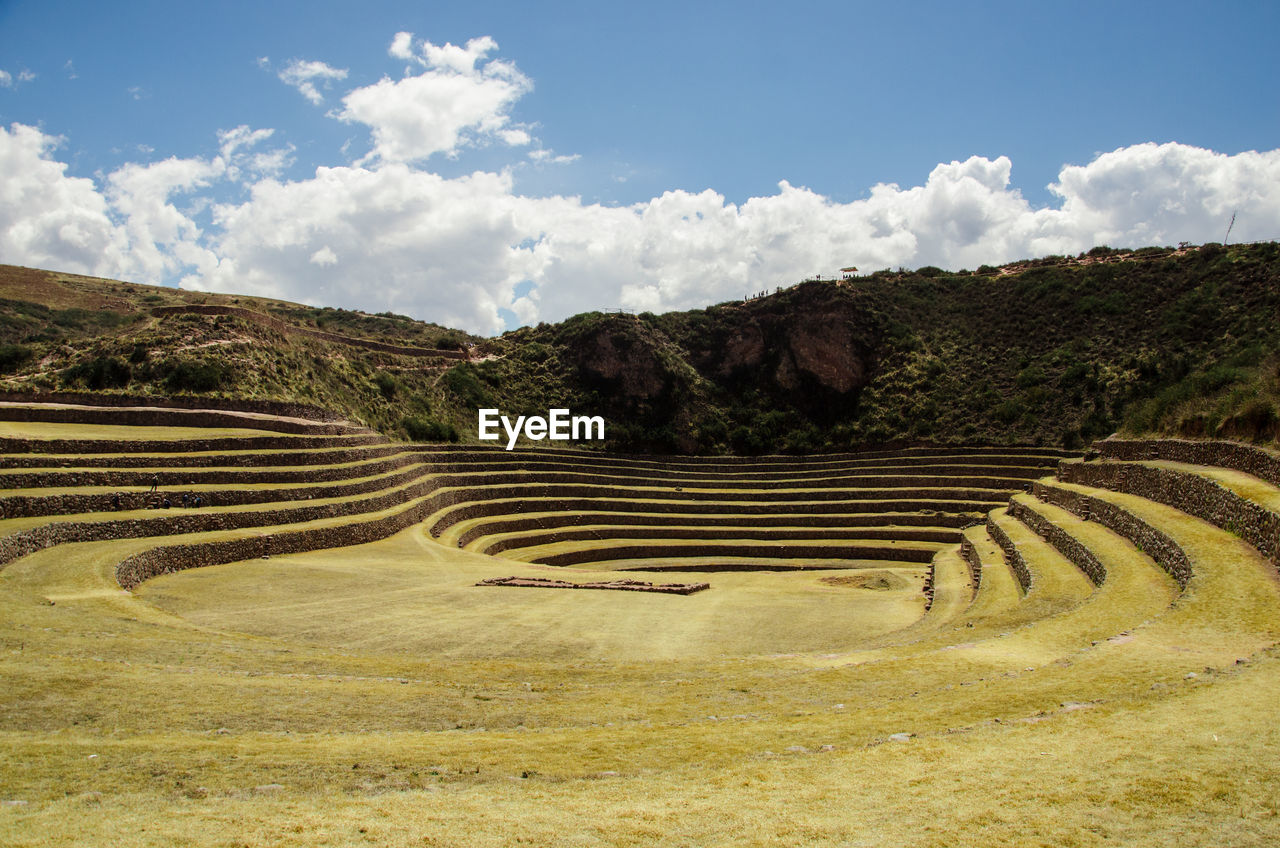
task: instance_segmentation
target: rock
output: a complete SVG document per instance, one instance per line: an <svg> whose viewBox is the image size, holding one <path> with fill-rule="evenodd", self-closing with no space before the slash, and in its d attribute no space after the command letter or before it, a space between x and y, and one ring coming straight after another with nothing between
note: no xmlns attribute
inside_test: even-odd
<svg viewBox="0 0 1280 848"><path fill-rule="evenodd" d="M808 749L801 745L794 745L786 748L786 751L793 753L808 753Z"/></svg>
<svg viewBox="0 0 1280 848"><path fill-rule="evenodd" d="M905 742L912 738L915 734L907 732L892 733L888 738L889 741L898 742Z"/></svg>
<svg viewBox="0 0 1280 848"><path fill-rule="evenodd" d="M285 786L283 784L275 783L255 786L253 792L257 794L266 794L278 792L284 790Z"/></svg>

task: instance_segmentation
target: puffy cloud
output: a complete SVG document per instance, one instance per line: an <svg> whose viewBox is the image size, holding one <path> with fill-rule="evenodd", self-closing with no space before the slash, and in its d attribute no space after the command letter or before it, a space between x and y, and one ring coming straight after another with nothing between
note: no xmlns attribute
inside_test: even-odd
<svg viewBox="0 0 1280 848"><path fill-rule="evenodd" d="M293 146L249 154L247 150L274 136L274 129L268 128L254 130L245 125L240 125L233 129L217 131L220 158L227 164L227 178L240 181L246 172L259 177L275 177L292 164Z"/></svg>
<svg viewBox="0 0 1280 848"><path fill-rule="evenodd" d="M532 89L532 82L508 61L483 59L498 46L490 37L470 40L463 48L450 44L439 46L423 41L420 54L413 51L411 33L398 33L389 51L393 56L414 60L425 69L396 81L385 78L371 85L355 89L344 96L340 119L370 127L374 148L362 162L415 162L439 153L455 155L461 147L495 138L511 146L524 146L533 140L525 129L513 125L508 111L519 98Z"/></svg>
<svg viewBox="0 0 1280 848"><path fill-rule="evenodd" d="M327 87L330 81L346 79L348 70L332 67L321 61L306 61L294 59L278 75L283 82L294 87L313 104L318 105L323 103L324 98L317 87L317 82Z"/></svg>
<svg viewBox="0 0 1280 848"><path fill-rule="evenodd" d="M391 44L388 49L388 53L391 57L407 60L414 58L412 47L412 33L402 31L396 33Z"/></svg>
<svg viewBox="0 0 1280 848"><path fill-rule="evenodd" d="M520 142L523 129L510 122L509 107L529 85L512 66L485 59L495 46L490 38L439 47L404 34L392 41L391 55L412 60L423 72L357 89L344 97L342 118L370 126L374 153L354 166L319 168L307 179L283 181L292 148L264 150L273 132L241 126L218 133L218 156L126 165L105 177L100 190L92 180L70 177L52 154L60 140L19 124L0 132L0 261L154 281L179 279L187 287L264 295L318 304L400 312L481 332L501 331L509 314L522 322L560 319L574 312L614 305L655 311L702 306L853 264L865 269L928 264L956 268L1087 249L1102 242L1116 247L1221 240L1231 213L1239 212L1232 240L1275 238L1280 212L1280 150L1229 155L1180 144L1139 144L1099 155L1085 165L1064 165L1050 189L1061 200L1056 208L1031 208L1014 183L1013 164L1006 156L940 163L917 185L878 184L862 199L840 204L808 188L780 182L775 193L736 204L710 189L698 193L676 190L626 208L585 203L578 197L518 195L510 171L445 178L414 163L422 158L492 138ZM245 200L210 205L212 187L229 179L245 185ZM542 165L567 159L537 148L525 160ZM201 205L210 209L210 224L195 223Z"/></svg>
<svg viewBox="0 0 1280 848"><path fill-rule="evenodd" d="M1147 143L1119 149L1102 155L1086 166L1064 165L1057 182L1048 187L1063 199L1060 216L1101 243L1129 245L1174 243L1180 241L1222 240L1233 211L1240 213L1232 233L1233 240L1276 238L1280 211L1280 151L1260 152L1249 151L1231 156L1200 148L1174 143L1161 144Z"/></svg>
<svg viewBox="0 0 1280 848"><path fill-rule="evenodd" d="M198 242L202 232L192 218L177 208L171 200L172 196L205 187L225 174L226 162L220 158L209 160L172 158L147 165L129 163L108 175L106 195L113 209L123 220L123 230L127 238L130 273L145 282L160 283L189 265L206 264L216 261Z"/></svg>
<svg viewBox="0 0 1280 848"><path fill-rule="evenodd" d="M246 203L217 205L213 217L219 233L209 240L221 263L198 278L200 287L291 299L317 304L405 312L458 326L494 331L504 326L498 310L512 306L512 288L526 276L525 261L529 252L516 247L524 237L515 223L514 207L519 204L508 176L482 172L451 180L396 162L372 169L357 167L319 168L313 179L291 182L264 180L255 184Z"/></svg>
<svg viewBox="0 0 1280 848"><path fill-rule="evenodd" d="M125 268L125 237L108 216L108 205L91 180L66 176L67 165L53 159L50 154L62 141L57 137L46 135L36 128L14 123L7 131L0 126L0 262L92 274L114 274Z"/></svg>
<svg viewBox="0 0 1280 848"><path fill-rule="evenodd" d="M13 88L13 76L7 71L0 69L0 87L7 88Z"/></svg>

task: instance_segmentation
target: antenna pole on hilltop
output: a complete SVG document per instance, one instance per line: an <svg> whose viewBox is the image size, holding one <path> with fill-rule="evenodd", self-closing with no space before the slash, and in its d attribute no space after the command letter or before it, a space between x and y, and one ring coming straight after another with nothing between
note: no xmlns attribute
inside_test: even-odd
<svg viewBox="0 0 1280 848"><path fill-rule="evenodd" d="M1224 246L1227 244L1227 240L1236 218L1236 211L1233 211L1229 225L1223 242Z"/></svg>

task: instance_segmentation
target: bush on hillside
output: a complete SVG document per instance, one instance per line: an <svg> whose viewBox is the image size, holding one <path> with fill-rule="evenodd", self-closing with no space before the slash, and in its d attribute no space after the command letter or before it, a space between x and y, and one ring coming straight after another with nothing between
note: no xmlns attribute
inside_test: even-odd
<svg viewBox="0 0 1280 848"><path fill-rule="evenodd" d="M168 391L176 393L185 391L196 393L212 392L222 386L226 380L227 374L224 367L216 363L206 362L182 361L166 363L167 375L165 379L165 385Z"/></svg>
<svg viewBox="0 0 1280 848"><path fill-rule="evenodd" d="M439 442L443 441L454 442L459 442L459 435L456 429L451 423L439 421L433 418L425 418L417 416L407 416L402 419L401 425L408 438L414 441L422 441Z"/></svg>
<svg viewBox="0 0 1280 848"><path fill-rule="evenodd" d="M100 356L87 363L80 363L65 370L62 375L63 382L68 385L81 384L92 390L97 391L110 388L123 388L132 380L132 370L127 363L116 357Z"/></svg>
<svg viewBox="0 0 1280 848"><path fill-rule="evenodd" d="M0 373L11 373L19 368L33 357L31 350L23 345L11 344L0 345Z"/></svg>

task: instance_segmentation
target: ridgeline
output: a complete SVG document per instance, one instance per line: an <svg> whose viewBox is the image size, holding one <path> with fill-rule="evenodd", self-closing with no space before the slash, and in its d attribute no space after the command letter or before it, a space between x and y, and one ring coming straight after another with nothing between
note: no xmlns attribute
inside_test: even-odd
<svg viewBox="0 0 1280 848"><path fill-rule="evenodd" d="M510 414L543 414L554 406L606 417L607 441L593 444L613 451L722 454L807 453L917 444L1026 444L1073 449L1111 433L1204 436L1275 442L1280 422L1280 244L1113 250L1101 246L1077 257L1053 257L953 273L930 267L831 281L805 282L758 299L663 315L588 313L486 339L400 316L311 307L260 298L193 292L0 265L0 391L25 394L80 393L183 399L188 405L275 402L321 408L399 439L474 442L476 408L497 407Z"/></svg>

